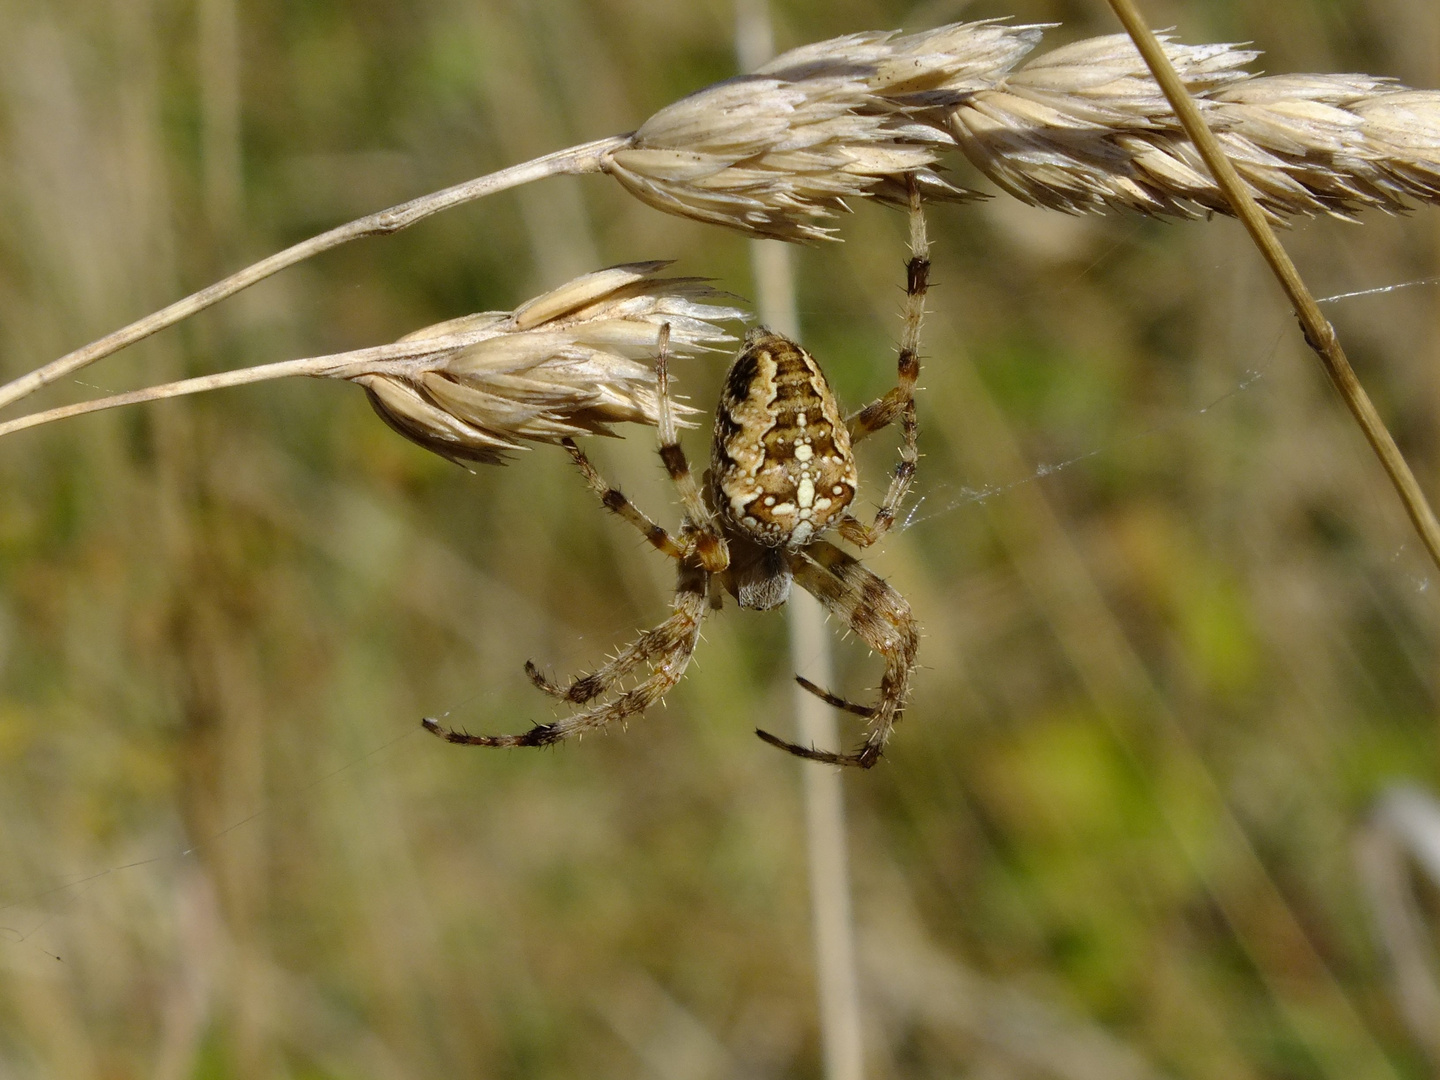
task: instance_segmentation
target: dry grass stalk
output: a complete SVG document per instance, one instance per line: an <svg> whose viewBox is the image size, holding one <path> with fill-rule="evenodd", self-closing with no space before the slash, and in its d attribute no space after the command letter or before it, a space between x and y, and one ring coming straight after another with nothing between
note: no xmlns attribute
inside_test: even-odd
<svg viewBox="0 0 1440 1080"><path fill-rule="evenodd" d="M0 385L0 409L72 373L206 309L284 269L359 238L395 233L446 209L545 177L598 171L601 153L624 138L612 138L577 146L444 189L355 220L285 249L5 384Z"/></svg>
<svg viewBox="0 0 1440 1080"><path fill-rule="evenodd" d="M635 131L571 148L373 214L291 247L1 387L0 408L315 254L365 236L396 232L439 211L548 176L607 171L638 197L659 209L759 236L805 242L834 236L828 221L856 197L902 202L909 173L930 199L963 200L974 196L941 177L935 162L946 148L957 148L1003 188L1024 201L1076 213L1113 208L1160 215L1191 216L1230 208L1133 46L1120 35L1075 42L1015 68L1039 40L1043 27L981 22L954 24L911 36L869 31L787 51L749 75L716 84L660 110ZM1229 45L1186 46L1167 41L1165 47L1261 208L1273 220L1300 213L1350 217L1369 206L1397 213L1411 200L1440 202L1440 95L1361 75L1252 76L1242 69L1259 54Z"/></svg>
<svg viewBox="0 0 1440 1080"><path fill-rule="evenodd" d="M341 378L364 387L375 409L392 428L421 445L452 460L496 463L527 442L552 442L583 434L611 434L610 425L626 422L658 423L658 403L652 359L661 325L669 324L671 354L685 357L735 340L716 324L746 317L741 310L709 302L719 295L700 279L658 277L666 262L621 265L577 278L509 312L489 312L462 317L414 332L392 345L255 367L168 384L18 418L0 425L0 436L58 419L113 407L290 376Z"/></svg>
<svg viewBox="0 0 1440 1080"><path fill-rule="evenodd" d="M923 99L935 105L993 81L1038 41L1039 29L985 23L958 24L919 35L864 33L807 46L781 55L755 75L719 84L663 109L637 131L577 146L490 174L353 221L290 247L0 387L0 408L215 304L294 264L359 238L396 232L440 211L549 176L608 171L641 198L658 208L763 236L800 240L830 235L818 222L844 208L844 198L868 195L902 201L906 173L915 172L926 196L953 199L970 197L939 178L929 167L949 139L935 123L909 122L907 116Z"/></svg>

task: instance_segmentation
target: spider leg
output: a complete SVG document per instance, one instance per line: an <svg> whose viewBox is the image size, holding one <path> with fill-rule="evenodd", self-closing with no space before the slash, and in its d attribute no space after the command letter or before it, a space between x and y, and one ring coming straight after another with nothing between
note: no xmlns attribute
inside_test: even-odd
<svg viewBox="0 0 1440 1080"><path fill-rule="evenodd" d="M680 678L696 644L685 639L693 622L693 636L698 635L699 619L691 610L694 590L698 588L701 606L719 599L719 592L710 588L710 573L723 571L729 563L727 547L701 495L681 447L669 395L668 348L671 328L667 322L660 327L656 368L658 408L658 446L660 457L685 506L686 520L678 538L660 526L602 477L572 438L561 441L587 483L605 507L632 524L655 547L681 564L674 615L656 628L647 631L605 665L564 685L551 680L530 660L524 666L529 679L542 692L580 706L601 697L642 663L651 662L651 676L613 701L576 714L555 724L539 725L521 736L472 736L447 730L427 718L425 727L453 742L488 746L543 745L644 710Z"/></svg>
<svg viewBox="0 0 1440 1080"><path fill-rule="evenodd" d="M910 246L911 256L907 263L907 280L901 341L897 362L897 385L880 398L848 417L847 425L853 444L886 427L898 418L912 399L919 372L919 346L930 267L928 238L919 190L912 177L909 181Z"/></svg>
<svg viewBox="0 0 1440 1080"><path fill-rule="evenodd" d="M834 707L868 719L873 717L876 711L875 707L859 705L825 690L801 675L795 675L796 682L804 689Z"/></svg>
<svg viewBox="0 0 1440 1080"><path fill-rule="evenodd" d="M870 732L864 744L853 754L839 754L793 744L761 730L756 733L765 741L800 757L831 764L871 768L879 759L889 735L902 716L919 641L918 629L903 597L855 559L826 541L817 541L788 557L796 582L813 594L828 611L842 618L870 648L881 655L885 665L878 704L864 711L870 722ZM864 709L810 685L806 686L830 703L854 712Z"/></svg>
<svg viewBox="0 0 1440 1080"><path fill-rule="evenodd" d="M575 678L566 686L550 680L531 659L525 662L525 672L537 689L575 705L585 704L606 693L611 686L628 675L632 670L665 647L663 637L667 623L644 632L633 642L620 651L613 659L593 672ZM715 577L707 575L708 580L706 585L707 601L712 610L720 610L723 594Z"/></svg>
<svg viewBox="0 0 1440 1080"><path fill-rule="evenodd" d="M669 395L668 349L671 326L666 322L660 328L656 366L658 409L658 452L664 466L679 494L688 520L693 530L693 548L704 569L712 574L722 572L729 564L728 549L709 509L705 504L679 440Z"/></svg>
<svg viewBox="0 0 1440 1080"><path fill-rule="evenodd" d="M611 700L548 724L538 724L518 735L474 735L445 728L432 718L422 720L424 728L452 743L492 747L547 746L644 712L681 680L697 645L707 605L709 574L695 566L682 566L671 616L655 628L645 632L612 663L555 695L579 702L596 698L642 661L650 664L651 674L628 691ZM577 697L575 688L583 686L587 697Z"/></svg>
<svg viewBox="0 0 1440 1080"><path fill-rule="evenodd" d="M525 661L525 672L536 688L550 695L573 704L584 704L605 693L611 685L623 678L648 656L649 637L657 631L645 631L637 640L625 648L612 660L595 671L575 678L567 686L556 683L543 674L533 660Z"/></svg>
<svg viewBox="0 0 1440 1080"><path fill-rule="evenodd" d="M916 445L917 429L915 402L911 400L905 404L902 414L902 429L904 433L900 461L895 470L885 496L871 524L867 525L849 513L844 514L838 523L838 531L843 538L859 547L869 547L876 543L890 530L915 474L918 457Z"/></svg>
<svg viewBox="0 0 1440 1080"><path fill-rule="evenodd" d="M572 438L561 439L561 444L570 455L588 485L597 495L606 508L631 524L656 548L666 555L678 560L684 556L684 546L667 531L637 507L617 489L608 484Z"/></svg>
<svg viewBox="0 0 1440 1080"><path fill-rule="evenodd" d="M885 497L872 524L867 526L848 513L839 521L839 531L846 540L863 547L873 545L888 531L912 481L918 461L917 432L914 392L919 372L919 349L930 263L926 225L918 188L912 176L909 180L911 256L907 263L907 280L903 327L897 363L897 385L883 396L850 417L847 424L853 444L899 420L903 434L900 457Z"/></svg>

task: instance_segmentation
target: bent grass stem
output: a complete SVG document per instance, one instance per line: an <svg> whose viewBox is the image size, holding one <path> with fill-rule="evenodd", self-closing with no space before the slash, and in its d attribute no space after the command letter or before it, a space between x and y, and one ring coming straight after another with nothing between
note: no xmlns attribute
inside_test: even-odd
<svg viewBox="0 0 1440 1080"><path fill-rule="evenodd" d="M546 177L600 172L603 154L624 144L630 136L617 135L562 150L417 198L345 224L272 255L174 303L0 386L0 409L72 373L191 316L283 270L323 252L361 238L395 233L441 211ZM129 403L116 401L109 405L92 404L97 408Z"/></svg>

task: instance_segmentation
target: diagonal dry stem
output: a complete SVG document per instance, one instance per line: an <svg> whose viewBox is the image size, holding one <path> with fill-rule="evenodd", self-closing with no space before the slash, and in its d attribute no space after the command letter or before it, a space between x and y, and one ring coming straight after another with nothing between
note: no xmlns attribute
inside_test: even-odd
<svg viewBox="0 0 1440 1080"><path fill-rule="evenodd" d="M1440 524L1401 452L1352 369L1334 331L1251 194L1205 121L1156 37L1142 19L1132 0L1108 0L1174 109L1183 127L1289 298L1309 344L1319 358L1327 374L1361 428L1398 493L1413 524L1435 564L1440 569Z"/></svg>
<svg viewBox="0 0 1440 1080"><path fill-rule="evenodd" d="M343 225L270 256L226 278L1 386L0 408L21 399L51 383L185 319L274 274L318 254L357 239L398 232L435 213L552 175L569 175L599 172L605 153L624 143L629 137L622 134L543 156L409 201Z"/></svg>

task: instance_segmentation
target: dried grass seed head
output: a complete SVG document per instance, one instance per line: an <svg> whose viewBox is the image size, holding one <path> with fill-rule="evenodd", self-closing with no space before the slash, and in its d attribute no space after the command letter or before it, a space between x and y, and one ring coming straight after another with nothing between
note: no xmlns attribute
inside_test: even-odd
<svg viewBox="0 0 1440 1080"><path fill-rule="evenodd" d="M1179 131L1178 120L1129 37L1122 34L1083 40L1042 55L948 112L949 129L959 147L977 167L1008 192L1026 202L1071 213L1089 212L1112 207L1154 214L1193 216L1198 212L1189 200L1209 182L1208 174L1188 160L1164 153ZM1167 55L1191 92L1197 95L1250 77L1242 68L1259 54L1233 45L1184 46L1161 35Z"/></svg>
<svg viewBox="0 0 1440 1080"><path fill-rule="evenodd" d="M715 84L660 110L605 158L604 168L640 199L662 210L759 235L801 242L834 236L829 221L857 197L905 205L910 174L929 199L961 201L976 195L949 182L935 165L941 152L954 145L1001 188L1028 203L1076 214L1118 209L1158 216L1194 217L1230 209L1128 36L1119 33L1075 42L1016 65L1039 41L1043 26L1010 26L993 21L953 24L919 34L858 33L792 49L745 76ZM1440 93L1411 91L1388 80L1356 75L1255 76L1245 69L1260 53L1235 44L1185 45L1161 34L1166 53L1266 214L1276 223L1298 214L1351 218L1366 207L1402 212L1407 200L1440 201Z"/></svg>
<svg viewBox="0 0 1440 1080"><path fill-rule="evenodd" d="M1392 80L1357 74L1320 74L1258 77L1217 95L1217 121L1233 139L1242 139L1283 161L1286 173L1322 204L1323 212L1348 219L1367 206L1394 212L1405 210L1409 199L1429 203L1440 199L1440 92L1411 90Z"/></svg>
<svg viewBox="0 0 1440 1080"><path fill-rule="evenodd" d="M1425 201L1436 201L1440 188L1440 92L1412 90L1397 86L1389 92L1357 103L1353 110L1364 122L1363 133L1366 141L1374 151L1377 164L1407 195Z"/></svg>
<svg viewBox="0 0 1440 1080"><path fill-rule="evenodd" d="M509 312L489 312L444 322L409 335L398 344L412 346L395 357L338 374L365 387L374 408L391 427L421 445L450 459L497 463L526 441L547 442L588 434L611 434L611 425L625 422L658 423L654 357L661 325L670 324L670 354L683 358L736 340L717 324L746 317L739 309L711 302L720 296L701 279L658 277L666 262L625 264L584 275Z"/></svg>
<svg viewBox="0 0 1440 1080"><path fill-rule="evenodd" d="M965 155L1005 190L1026 202L1075 214L1118 208L1155 215L1194 217L1209 211L1232 212L1127 35L1114 35L1082 41L1042 55L949 111L949 129ZM1185 46L1161 35L1166 52L1262 209L1275 223L1295 215L1328 215L1349 219L1366 207L1403 212L1407 198L1433 202L1440 198L1440 93L1411 91L1388 80L1361 75L1297 75L1258 77L1242 69L1260 54L1234 45Z"/></svg>
<svg viewBox="0 0 1440 1080"><path fill-rule="evenodd" d="M964 200L975 196L949 183L932 168L940 151L952 143L936 110L999 78L1039 40L1038 27L1010 27L992 21L948 26L921 34L861 33L808 45L782 54L753 73L713 85L656 112L632 135L628 144L607 154L605 168L631 192L657 209L762 236L802 242L831 237L826 220L848 209L845 199L868 196L904 204L907 174L914 174L923 193L933 199Z"/></svg>

